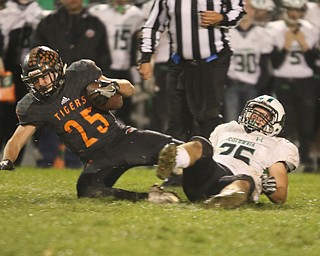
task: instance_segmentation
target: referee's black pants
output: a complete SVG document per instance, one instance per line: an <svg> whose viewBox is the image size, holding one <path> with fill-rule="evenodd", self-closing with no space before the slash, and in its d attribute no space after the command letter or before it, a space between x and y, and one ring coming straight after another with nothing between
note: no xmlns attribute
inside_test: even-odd
<svg viewBox="0 0 320 256"><path fill-rule="evenodd" d="M183 60L178 64L171 62L170 65L167 80L167 93L168 115L168 128L167 133L181 140L188 140L194 135L201 135L207 138L217 125L222 122L220 111L222 106L225 86L227 78L227 73L229 68L231 55L231 51L224 51L217 59L207 62L204 60L197 61L193 60L191 61Z"/></svg>

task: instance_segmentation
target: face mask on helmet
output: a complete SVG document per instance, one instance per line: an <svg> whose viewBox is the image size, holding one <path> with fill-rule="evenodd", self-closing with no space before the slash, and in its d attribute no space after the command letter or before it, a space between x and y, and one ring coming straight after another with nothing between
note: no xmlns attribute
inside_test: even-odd
<svg viewBox="0 0 320 256"><path fill-rule="evenodd" d="M63 63L58 53L47 47L43 46L39 46L31 50L26 56L22 65L22 73L21 77L26 86L29 91L38 101L45 100L54 95L56 95L60 88L64 85L65 79L65 68Z"/></svg>
<svg viewBox="0 0 320 256"><path fill-rule="evenodd" d="M279 134L282 130L284 125L285 119L285 112L283 107L279 101L273 97L265 95L263 95L247 102L239 118L239 123L243 125L247 133L257 131L269 136L275 136Z"/></svg>

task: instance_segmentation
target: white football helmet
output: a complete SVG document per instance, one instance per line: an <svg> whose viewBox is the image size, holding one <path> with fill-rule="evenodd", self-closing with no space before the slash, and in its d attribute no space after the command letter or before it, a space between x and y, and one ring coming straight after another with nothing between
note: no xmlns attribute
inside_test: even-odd
<svg viewBox="0 0 320 256"><path fill-rule="evenodd" d="M308 0L282 0L282 4L284 8L288 8L299 9L306 8L306 3L307 5Z"/></svg>
<svg viewBox="0 0 320 256"><path fill-rule="evenodd" d="M261 132L266 135L271 136L275 136L279 134L282 130L284 126L285 120L285 111L281 103L275 98L267 95L263 95L248 101L247 102L238 120L239 124L243 125L248 133L255 131ZM257 107L262 108L268 112L269 116L267 117L260 112L255 109ZM252 116L264 121L264 125L261 126Z"/></svg>
<svg viewBox="0 0 320 256"><path fill-rule="evenodd" d="M260 10L273 11L275 7L275 5L273 1L274 0L251 0L250 2L253 8Z"/></svg>

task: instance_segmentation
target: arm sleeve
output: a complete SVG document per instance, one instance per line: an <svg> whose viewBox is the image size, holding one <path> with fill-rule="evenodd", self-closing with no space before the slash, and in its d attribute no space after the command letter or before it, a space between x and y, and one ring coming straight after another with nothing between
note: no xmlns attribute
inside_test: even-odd
<svg viewBox="0 0 320 256"><path fill-rule="evenodd" d="M305 58L308 65L308 66L314 70L316 70L316 62L317 56L320 56L320 50L315 48L313 48L311 49L306 52L305 53Z"/></svg>
<svg viewBox="0 0 320 256"><path fill-rule="evenodd" d="M140 44L141 58L140 62L143 63L150 62L151 57L159 43L160 33L164 31L167 18L167 9L165 4L163 0L155 0L152 8L147 20L144 25L142 29L141 41Z"/></svg>
<svg viewBox="0 0 320 256"><path fill-rule="evenodd" d="M269 54L262 54L260 60L261 73L258 80L257 85L258 91L259 89L260 94L263 94L271 91L270 85L271 75L271 65L270 58Z"/></svg>
<svg viewBox="0 0 320 256"><path fill-rule="evenodd" d="M271 60L273 68L276 69L280 67L285 59L285 57L287 53L288 52L284 49L283 48L280 52L277 48L278 47L274 47L273 51L271 53Z"/></svg>
<svg viewBox="0 0 320 256"><path fill-rule="evenodd" d="M219 24L221 27L230 28L237 26L239 22L246 13L244 10L244 7L243 0L230 0L228 1L221 1L222 3L221 14L223 15L223 19Z"/></svg>

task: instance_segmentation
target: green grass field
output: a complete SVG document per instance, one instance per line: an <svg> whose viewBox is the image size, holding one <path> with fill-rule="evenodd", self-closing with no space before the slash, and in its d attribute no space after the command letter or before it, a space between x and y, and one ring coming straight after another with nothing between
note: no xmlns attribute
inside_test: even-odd
<svg viewBox="0 0 320 256"><path fill-rule="evenodd" d="M75 186L80 170L65 170L26 168L19 168L14 172L0 171L0 256L73 255L80 256L99 255L138 255L162 255L169 256L192 255L237 256L242 255L277 256L281 255L296 256L319 256L320 240L320 174L290 173L290 187L288 202L282 206L275 206L262 196L260 204L231 210L215 209L205 209L200 205L191 204L186 201L180 188L175 189L182 197L183 203L176 205L158 205L146 202L133 203L126 201L113 201L109 199L77 199ZM147 191L152 184L162 182L155 177L153 169L138 168L127 172L117 183L117 187L138 191Z"/></svg>

